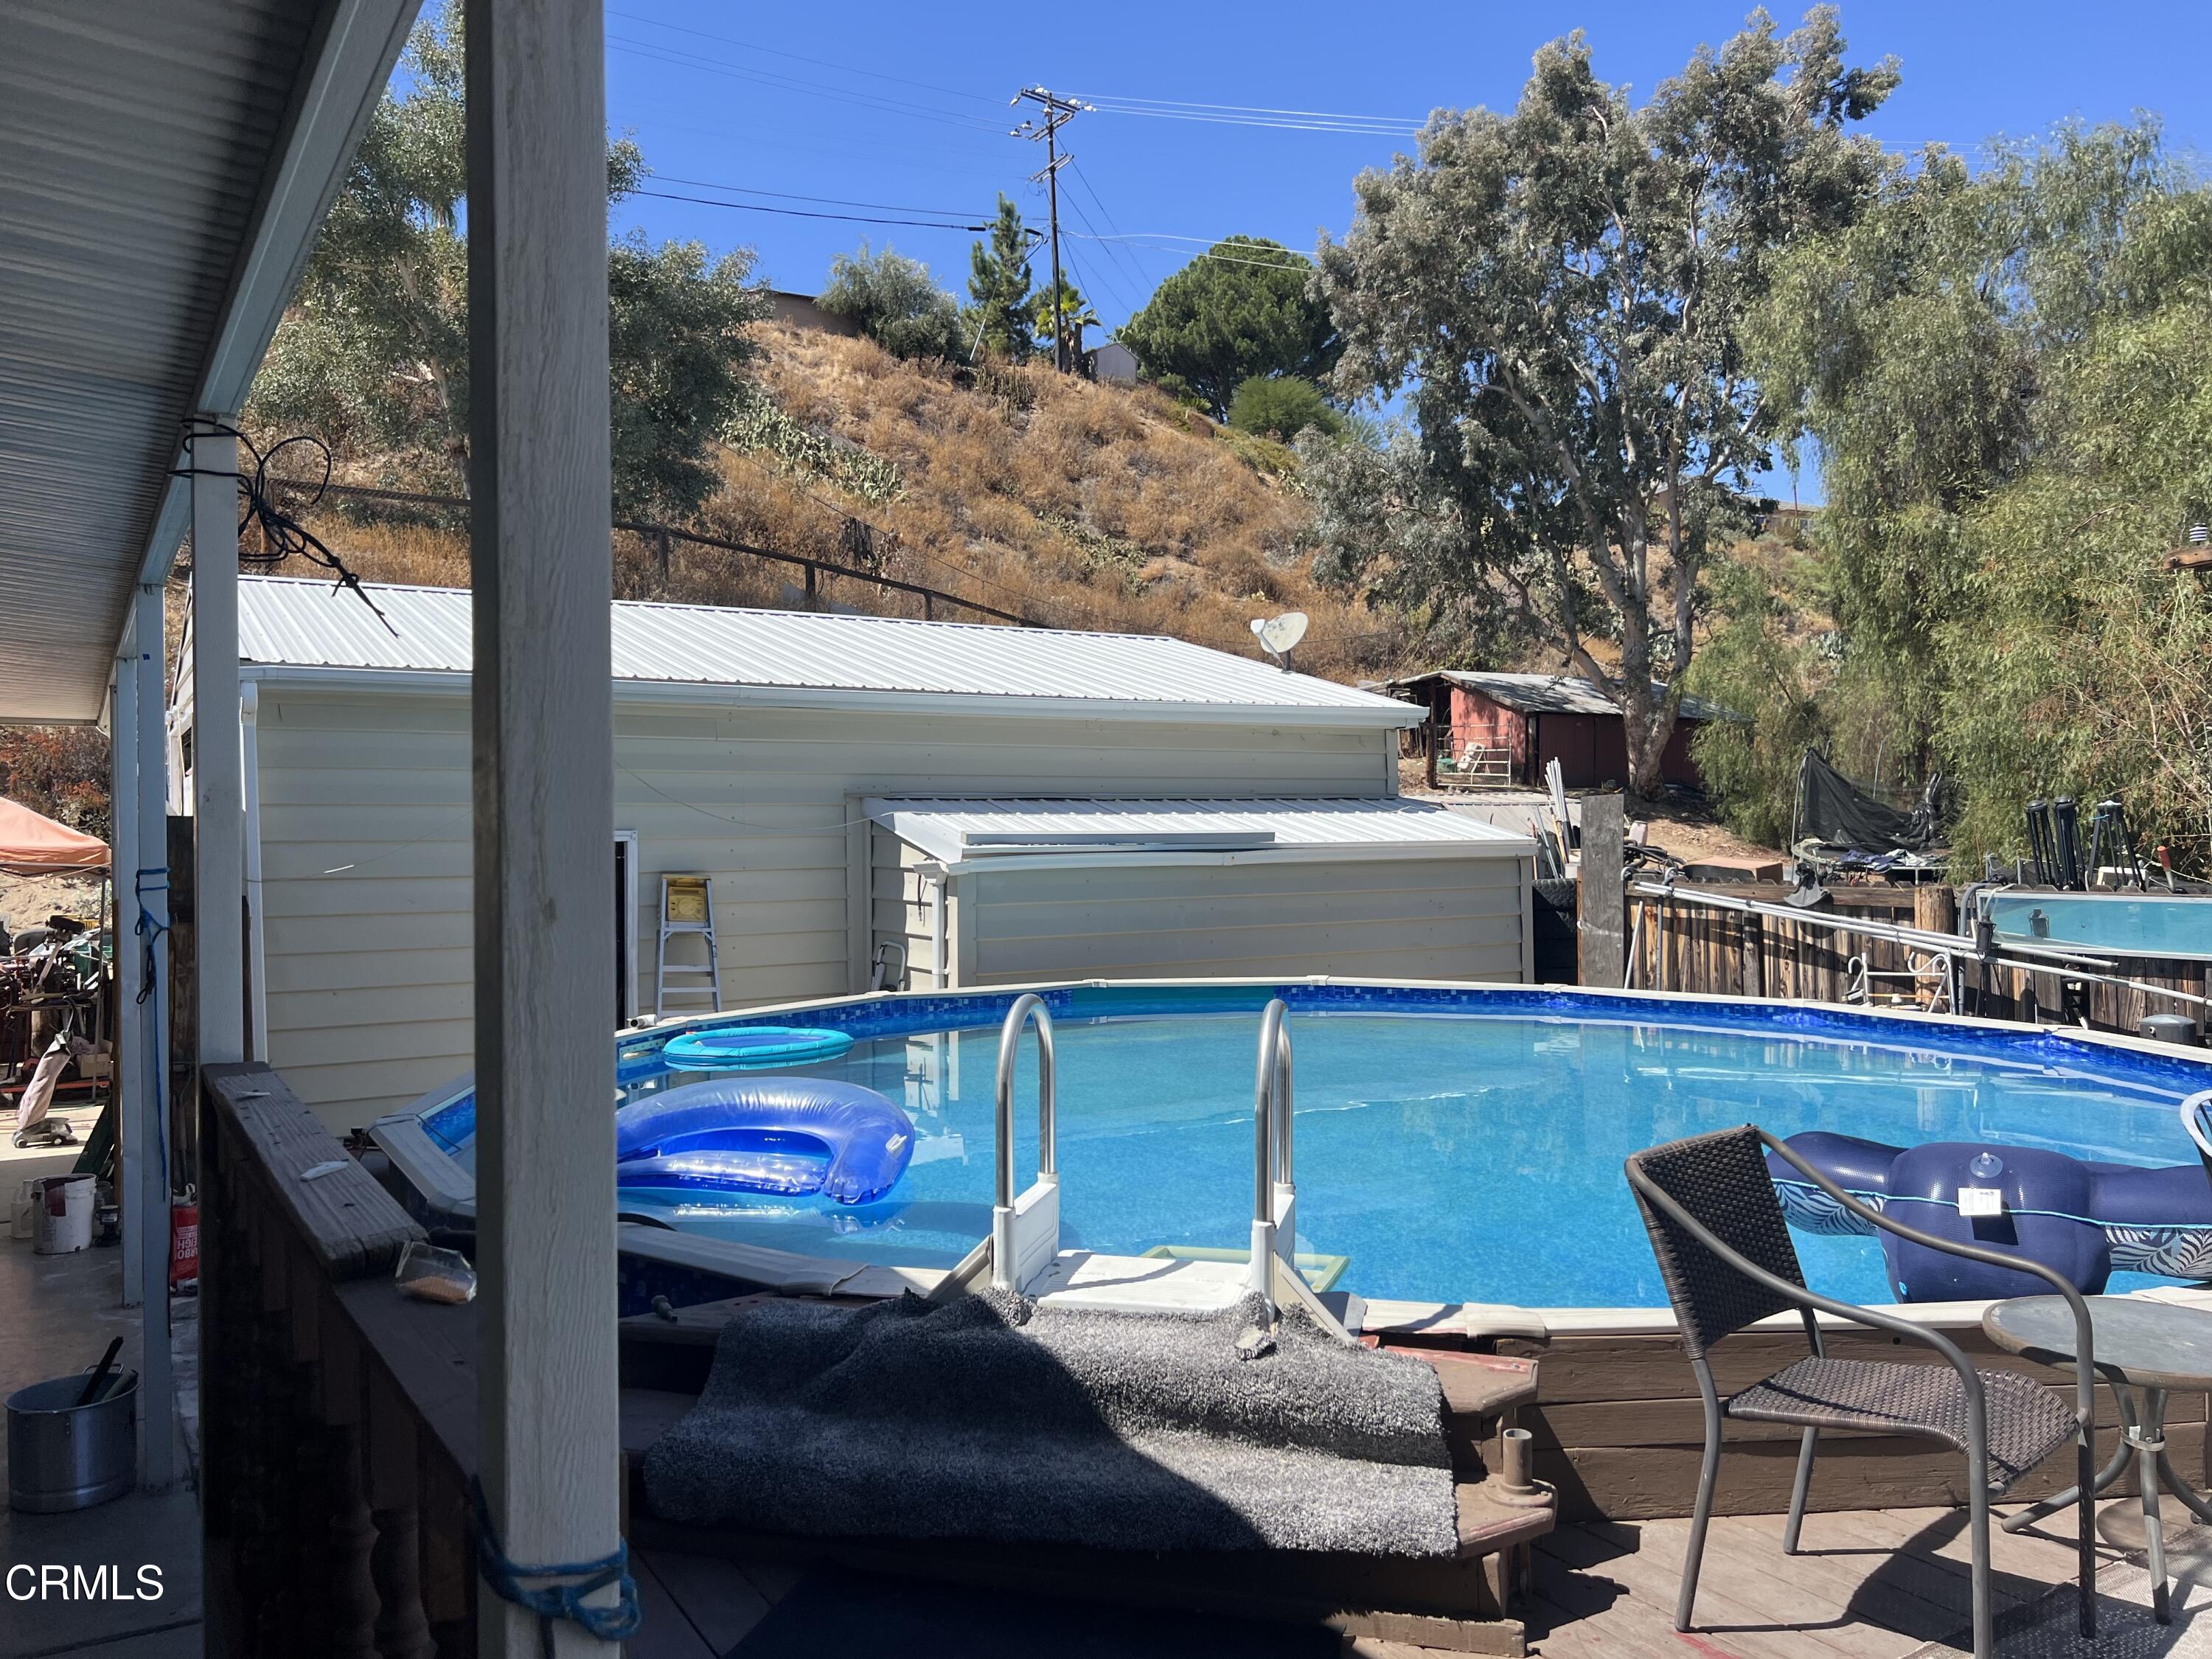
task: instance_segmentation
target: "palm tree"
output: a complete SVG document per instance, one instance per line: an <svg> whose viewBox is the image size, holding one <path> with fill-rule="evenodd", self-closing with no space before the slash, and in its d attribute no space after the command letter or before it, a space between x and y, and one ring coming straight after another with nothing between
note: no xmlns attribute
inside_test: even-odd
<svg viewBox="0 0 2212 1659"><path fill-rule="evenodd" d="M1081 295L1079 289L1063 276L1059 285L1060 321L1070 364L1080 364L1083 333L1086 327L1102 325L1092 307ZM1053 290L1048 283L1031 297L1030 307L1033 331L1041 349L1052 349L1054 311Z"/></svg>

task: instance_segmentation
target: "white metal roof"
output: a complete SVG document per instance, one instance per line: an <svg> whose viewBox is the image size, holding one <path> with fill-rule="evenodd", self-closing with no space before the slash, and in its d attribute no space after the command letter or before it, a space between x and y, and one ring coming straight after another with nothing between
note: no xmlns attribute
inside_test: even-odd
<svg viewBox="0 0 2212 1659"><path fill-rule="evenodd" d="M955 868L999 867L1042 858L1055 862L1245 862L1258 860L1524 857L1534 854L1532 839L1428 803L1396 798L1343 799L1177 799L1103 798L1090 799L870 799L864 808L872 820L931 857Z"/></svg>
<svg viewBox="0 0 2212 1659"><path fill-rule="evenodd" d="M1408 677L1389 682L1394 687L1407 687L1425 679L1439 678L1484 694L1509 707L1528 712L1619 715L1620 708L1600 688L1584 678L1566 675L1480 671L1441 670L1431 674ZM1682 719L1704 720L1721 718L1720 709L1686 694L1679 709ZM1664 686L1655 683L1655 690L1663 694Z"/></svg>
<svg viewBox="0 0 2212 1659"><path fill-rule="evenodd" d="M1080 713L1188 713L1386 729L1418 722L1422 712L1405 703L1174 639L830 614L617 602L612 617L614 678L631 687L721 688L762 700L848 704L853 699L886 696L911 708L923 699L987 700ZM240 653L245 663L271 668L364 673L382 677L465 675L471 664L471 595L465 590L373 585L368 590L391 622L390 632L359 599L319 580L247 577L240 582Z"/></svg>
<svg viewBox="0 0 2212 1659"><path fill-rule="evenodd" d="M165 578L184 530L187 488L175 474L184 416L237 410L416 9L410 0L0 0L0 719L88 720L99 715L135 583Z"/></svg>

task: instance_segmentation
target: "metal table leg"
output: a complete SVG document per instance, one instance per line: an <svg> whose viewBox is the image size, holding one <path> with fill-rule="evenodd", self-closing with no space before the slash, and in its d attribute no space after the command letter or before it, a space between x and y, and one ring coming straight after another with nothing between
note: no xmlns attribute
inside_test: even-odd
<svg viewBox="0 0 2212 1659"><path fill-rule="evenodd" d="M2172 1619L2166 1570L2162 1521L2160 1510L2160 1472L2166 1465L2163 1434L2164 1389L2145 1388L2138 1421L2127 1429L2124 1444L2133 1451L2136 1458L2146 1533L2148 1571L2152 1580L2154 1618L2159 1624L2169 1624Z"/></svg>

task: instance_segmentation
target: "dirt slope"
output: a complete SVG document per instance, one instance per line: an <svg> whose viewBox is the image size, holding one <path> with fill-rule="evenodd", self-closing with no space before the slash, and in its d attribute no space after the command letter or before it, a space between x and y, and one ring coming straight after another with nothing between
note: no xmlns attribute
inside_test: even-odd
<svg viewBox="0 0 2212 1659"><path fill-rule="evenodd" d="M1313 580L1305 507L1288 450L1216 426L1150 389L1094 385L1036 367L971 372L893 359L869 341L769 325L762 380L781 416L775 441L723 450L724 489L705 513L706 526L726 537L852 566L860 563L1058 627L1165 633L1247 656L1258 655L1249 623L1290 608L1308 611L1313 626L1297 658L1300 669L1346 681L1401 671L1401 635L1388 620ZM641 538L617 537L617 592L707 604L799 605L804 599L798 569L676 544L664 582L657 550ZM465 585L466 548L458 524L407 526L324 513L310 520L368 578ZM918 615L919 601L836 578L824 583L821 602L842 608Z"/></svg>

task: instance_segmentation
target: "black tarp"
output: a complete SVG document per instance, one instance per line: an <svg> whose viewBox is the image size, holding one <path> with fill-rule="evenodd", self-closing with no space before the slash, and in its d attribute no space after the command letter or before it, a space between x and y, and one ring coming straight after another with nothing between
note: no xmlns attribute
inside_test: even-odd
<svg viewBox="0 0 2212 1659"><path fill-rule="evenodd" d="M1874 798L1829 764L1822 757L1808 748L1802 759L1797 788L1796 836L1872 854L1902 849L1923 852L1939 841L1932 789L1918 811L1909 814Z"/></svg>

